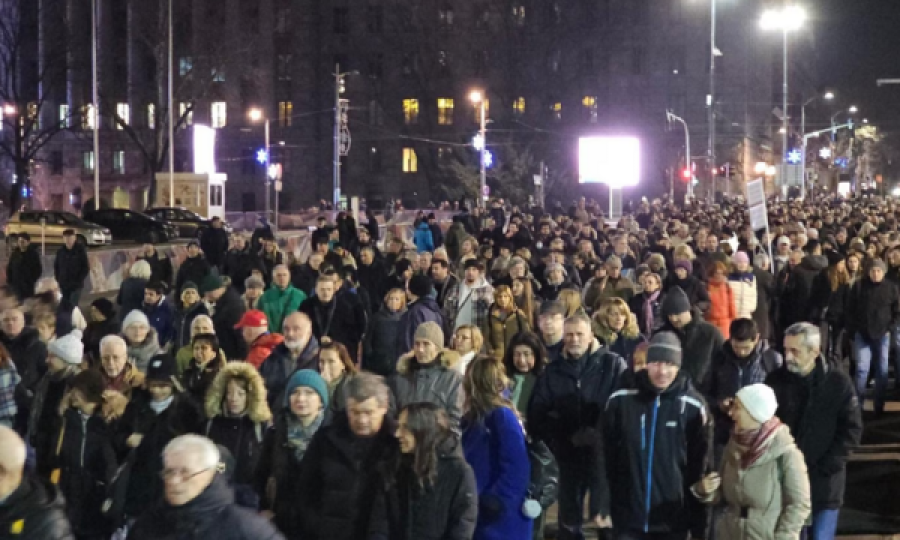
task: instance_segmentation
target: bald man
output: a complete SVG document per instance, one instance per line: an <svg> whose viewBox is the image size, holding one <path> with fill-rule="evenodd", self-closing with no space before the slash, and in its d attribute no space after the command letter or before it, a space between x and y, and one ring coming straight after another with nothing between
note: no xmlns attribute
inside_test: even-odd
<svg viewBox="0 0 900 540"><path fill-rule="evenodd" d="M75 540L65 513L65 502L55 486L51 484L25 474L26 448L22 439L11 429L0 426L0 538L14 538L18 540Z"/></svg>
<svg viewBox="0 0 900 540"><path fill-rule="evenodd" d="M288 379L295 370L302 369L311 369L318 371L316 356L319 348L318 340L313 336L311 320L305 313L295 312L286 317L282 326L282 334L285 340L273 349L271 354L267 357L259 367L259 371L265 382L267 393L267 399L271 407L282 403L282 394Z"/></svg>

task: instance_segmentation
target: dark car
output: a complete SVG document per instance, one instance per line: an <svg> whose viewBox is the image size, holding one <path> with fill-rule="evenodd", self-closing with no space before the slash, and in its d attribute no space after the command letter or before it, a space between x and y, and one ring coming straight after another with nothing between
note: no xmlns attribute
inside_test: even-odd
<svg viewBox="0 0 900 540"><path fill-rule="evenodd" d="M187 209L176 207L157 207L148 209L144 212L150 216L176 226L180 237L183 238L197 238L201 235L203 231L211 227L211 219L207 219L192 211ZM223 227L227 233L231 234L232 228L228 223L223 221Z"/></svg>
<svg viewBox="0 0 900 540"><path fill-rule="evenodd" d="M154 243L166 242L178 238L178 231L176 226L153 218L145 214L127 209L102 209L86 212L84 218L89 221L107 227L112 233L113 239L117 241L130 240L141 243L147 241Z"/></svg>

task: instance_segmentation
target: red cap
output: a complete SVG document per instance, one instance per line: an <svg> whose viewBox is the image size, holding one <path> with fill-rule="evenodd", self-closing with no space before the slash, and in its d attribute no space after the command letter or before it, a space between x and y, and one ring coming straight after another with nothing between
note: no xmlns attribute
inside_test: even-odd
<svg viewBox="0 0 900 540"><path fill-rule="evenodd" d="M268 327L268 323L266 315L261 311L257 309L253 309L245 312L237 325L235 325L235 329L238 329L246 327Z"/></svg>

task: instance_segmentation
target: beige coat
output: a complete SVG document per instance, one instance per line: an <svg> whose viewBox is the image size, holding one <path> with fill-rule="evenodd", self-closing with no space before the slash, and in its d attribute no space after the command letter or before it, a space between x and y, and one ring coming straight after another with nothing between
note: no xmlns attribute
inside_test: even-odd
<svg viewBox="0 0 900 540"><path fill-rule="evenodd" d="M717 529L718 537L730 540L797 540L801 530L811 511L810 491L807 468L802 454L786 426L781 425L770 440L768 447L756 462L746 470L740 469L740 454L733 440L727 444L723 458L721 488L703 502L722 502L726 505ZM741 518L741 507L746 508L746 519Z"/></svg>

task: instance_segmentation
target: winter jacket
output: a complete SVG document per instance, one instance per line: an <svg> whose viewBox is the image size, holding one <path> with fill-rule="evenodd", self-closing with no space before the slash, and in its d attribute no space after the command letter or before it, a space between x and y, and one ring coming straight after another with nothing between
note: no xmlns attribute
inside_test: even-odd
<svg viewBox="0 0 900 540"><path fill-rule="evenodd" d="M121 323L129 313L134 310L142 311L144 298L144 293L148 280L142 278L132 277L127 277L122 283L118 292L116 302L118 306L117 314Z"/></svg>
<svg viewBox="0 0 900 540"><path fill-rule="evenodd" d="M813 302L811 294L813 280L817 275L827 268L827 259L823 256L807 255L800 263L791 270L783 291L781 295L782 324L785 328L797 322L803 322L808 320Z"/></svg>
<svg viewBox="0 0 900 540"><path fill-rule="evenodd" d="M59 417L59 406L66 392L69 379L79 372L80 368L71 365L59 373L55 374L48 371L41 379L35 391L27 424L26 440L34 449L39 475L49 475L56 449L57 440L54 436L53 427L57 424Z"/></svg>
<svg viewBox="0 0 900 540"><path fill-rule="evenodd" d="M191 344L191 326L195 318L200 315L208 315L209 313L205 303L203 301L199 301L188 307L183 306L174 313L174 339L173 346L171 350L176 351L187 345Z"/></svg>
<svg viewBox="0 0 900 540"><path fill-rule="evenodd" d="M373 502L378 490L394 472L393 463L398 459L399 445L395 436L396 424L389 416L385 416L379 432L364 443L351 432L346 414L338 414L331 425L323 426L314 436L300 465L300 473L288 486L299 515L297 520L302 531L298 538L305 540L363 540L369 528Z"/></svg>
<svg viewBox="0 0 900 540"><path fill-rule="evenodd" d="M462 376L455 367L459 360L459 355L455 351L443 350L433 362L424 366L418 363L413 353L408 353L400 357L397 366L397 373L388 380L398 411L410 403L427 402L443 407L451 422L452 427L458 428L462 413L464 398L462 386Z"/></svg>
<svg viewBox="0 0 900 540"><path fill-rule="evenodd" d="M357 269L357 275L360 286L366 290L369 294L370 300L370 310L376 314L383 302L383 299L387 292L385 286L388 276L388 272L382 261L376 259L368 266L360 264Z"/></svg>
<svg viewBox="0 0 900 540"><path fill-rule="evenodd" d="M720 475L722 479L720 489L703 500L725 505L717 527L717 537L738 540L793 540L798 538L811 509L809 480L803 456L786 426L778 427L759 458L745 470L741 466L741 452L733 441L725 447Z"/></svg>
<svg viewBox="0 0 900 540"><path fill-rule="evenodd" d="M570 281L565 280L561 283L555 285L547 283L542 286L538 294L544 302L548 302L557 300L561 291L566 289L579 290L578 286Z"/></svg>
<svg viewBox="0 0 900 540"><path fill-rule="evenodd" d="M157 305L143 305L143 311L147 316L152 327L156 330L159 344L161 348L165 348L174 338L174 329L175 317L174 310L172 306L164 296Z"/></svg>
<svg viewBox="0 0 900 540"><path fill-rule="evenodd" d="M43 272L43 268L41 258L36 244L30 244L24 251L17 248L10 253L7 268L7 282L21 301L34 295L36 282L41 276Z"/></svg>
<svg viewBox="0 0 900 540"><path fill-rule="evenodd" d="M705 538L706 512L689 488L701 479L708 459L710 419L706 404L685 373L681 372L668 388L661 392L653 386L645 370L635 375L635 387L617 391L610 398L606 408L603 437L606 456L606 472L609 485L616 486L616 495L612 500L610 516L617 532L691 534L695 538Z"/></svg>
<svg viewBox="0 0 900 540"><path fill-rule="evenodd" d="M634 295L634 285L629 279L622 277L615 280L608 277L599 281L597 278L592 278L585 284L582 298L584 307L593 312L604 299L616 297L623 299L627 304Z"/></svg>
<svg viewBox="0 0 900 540"><path fill-rule="evenodd" d="M463 241L469 236L462 222L454 220L450 227L448 229L445 240L445 246L447 250L450 261L455 261L459 259Z"/></svg>
<svg viewBox="0 0 900 540"><path fill-rule="evenodd" d="M255 368L248 363L234 362L224 367L218 374L207 392L204 407L207 420L204 434L214 442L228 449L235 461L231 479L236 489L253 494L252 499L256 499L256 495L252 488L255 478L256 468L262 454L263 437L272 417L266 398L264 381ZM247 407L242 415L236 417L226 414L224 402L229 382L236 379L247 381Z"/></svg>
<svg viewBox="0 0 900 540"><path fill-rule="evenodd" d="M524 432L515 411L505 407L498 407L487 414L483 419L475 420L467 417L463 422L462 443L466 460L474 471L478 492L478 521L473 540L503 540L517 538L528 539L532 528L532 520L523 515L521 509L530 488L531 470Z"/></svg>
<svg viewBox="0 0 900 540"><path fill-rule="evenodd" d="M54 263L54 275L64 296L73 291L82 289L90 272L90 268L86 249L81 244L77 243L70 249L64 246L57 251Z"/></svg>
<svg viewBox="0 0 900 540"><path fill-rule="evenodd" d="M112 317L104 321L90 321L84 331L82 341L84 345L84 354L88 358L90 366L100 365L100 353L99 348L100 342L105 336L112 335L118 335L121 331L120 323L116 317Z"/></svg>
<svg viewBox="0 0 900 540"><path fill-rule="evenodd" d="M158 340L156 330L151 326L143 342L132 344L125 335L121 336L125 339L127 346L127 353L129 361L142 373L146 373L147 369L152 358L161 351Z"/></svg>
<svg viewBox="0 0 900 540"><path fill-rule="evenodd" d="M438 444L435 477L432 485L422 488L408 463L400 467L396 479L378 491L373 507L367 538L373 540L466 540L487 538L478 534L476 527L479 500L477 494L476 482L472 469L461 454L459 443L453 435Z"/></svg>
<svg viewBox="0 0 900 540"><path fill-rule="evenodd" d="M493 287L483 278L470 288L462 280L449 290L445 301L444 310L446 324L445 333L453 332L461 322L457 320L461 310L471 310L471 324L481 328L486 324L490 306L493 304ZM462 291L463 287L467 287L468 291L463 296Z"/></svg>
<svg viewBox="0 0 900 540"><path fill-rule="evenodd" d="M810 316L810 322L819 323L823 321L838 328L843 328L846 323L847 310L851 288L849 284L841 284L836 291L832 291L827 271L823 271L814 280L812 290L813 307Z"/></svg>
<svg viewBox="0 0 900 540"><path fill-rule="evenodd" d="M846 316L846 325L851 337L857 332L869 340L878 340L900 323L900 294L896 285L885 279L876 284L867 277L854 284L849 294Z"/></svg>
<svg viewBox="0 0 900 540"><path fill-rule="evenodd" d="M379 311L372 317L369 330L367 331L363 347L362 369L384 376L389 376L396 372L395 365L400 355L408 351L400 348L397 336L400 335L401 317L406 313L402 310L393 312L383 305Z"/></svg>
<svg viewBox="0 0 900 540"><path fill-rule="evenodd" d="M256 338L249 346L249 350L246 362L250 364L255 368L259 368L262 363L270 356L275 347L276 347L284 342L284 338L281 334L273 333L266 333Z"/></svg>
<svg viewBox="0 0 900 540"><path fill-rule="evenodd" d="M444 329L444 318L440 307L432 297L428 296L424 296L409 305L401 317L397 334L397 349L401 354L412 350L414 343L414 335L417 328L422 324L426 322L434 322ZM440 347L444 344L438 344Z"/></svg>
<svg viewBox="0 0 900 540"><path fill-rule="evenodd" d="M792 373L784 367L769 375L765 383L774 389L778 404L776 414L789 428L805 458L810 480L813 513L823 509L836 509L842 506L846 480L846 465L850 451L859 444L862 431L861 407L853 384L847 375L819 357L816 361L816 367L805 377Z"/></svg>
<svg viewBox="0 0 900 540"><path fill-rule="evenodd" d="M707 287L711 302L710 308L705 314L705 319L717 328L726 340L729 336L730 324L737 316L733 291L727 282L708 282Z"/></svg>
<svg viewBox="0 0 900 540"><path fill-rule="evenodd" d="M0 531L9 532L13 535L4 537L18 540L76 540L66 517L66 507L64 499L58 488L47 481L26 474L19 485L0 506Z"/></svg>
<svg viewBox="0 0 900 540"><path fill-rule="evenodd" d="M666 294L661 291L654 300L648 300L648 295L644 292L633 297L628 303L629 308L636 318L637 327L644 336L649 336L656 332L665 323L665 317L662 316L661 309L662 303ZM645 310L645 302L649 302L650 312L648 321L648 315Z"/></svg>
<svg viewBox="0 0 900 540"><path fill-rule="evenodd" d="M269 326L269 331L275 333L281 333L284 319L292 313L297 311L306 298L306 294L289 283L284 290L273 284L261 297L258 304L258 308L266 314Z"/></svg>
<svg viewBox="0 0 900 540"><path fill-rule="evenodd" d="M241 330L235 329L245 310L240 296L234 288L228 286L225 292L219 299L214 306L212 318L214 329L222 349L230 360L244 359L247 355L247 345L243 338Z"/></svg>
<svg viewBox="0 0 900 540"><path fill-rule="evenodd" d="M710 299L705 284L695 275L689 275L684 280L678 279L677 274L672 271L666 284L665 290L667 293L670 288L675 286L679 287L684 291L688 298L692 307L698 308L701 312L705 313L710 307Z"/></svg>
<svg viewBox="0 0 900 540"><path fill-rule="evenodd" d="M222 228L210 227L203 231L200 240L200 247L204 255L211 266L217 267L221 267L224 262L229 245L228 233Z"/></svg>
<svg viewBox="0 0 900 540"><path fill-rule="evenodd" d="M503 361L507 346L514 336L522 332L530 332L531 330L525 313L517 309L513 314L505 314L505 318L501 318L499 309L492 309L489 315L487 325L481 329L484 340L484 347L487 353L498 361Z"/></svg>
<svg viewBox="0 0 900 540"><path fill-rule="evenodd" d="M199 286L205 277L211 273L211 265L203 255L204 254L200 254L195 257L187 257L181 264L178 269L174 291L181 291L184 284L189 281L193 282Z"/></svg>
<svg viewBox="0 0 900 540"><path fill-rule="evenodd" d="M234 502L234 496L223 477L217 474L212 483L194 499L181 507L173 507L164 502L158 502L150 507L144 515L138 519L128 533L128 540L285 540L283 535L266 519L247 509L237 506Z"/></svg>
<svg viewBox="0 0 900 540"><path fill-rule="evenodd" d="M287 347L283 342L274 348L269 356L259 367L259 371L264 380L267 392L267 400L271 410L278 410L283 399L283 394L288 380L294 371L304 369L311 369L318 372L318 364L317 355L319 347L318 340L313 335L295 361Z"/></svg>
<svg viewBox="0 0 900 540"><path fill-rule="evenodd" d="M154 253L152 256L142 255L136 260L143 260L147 261L151 268L151 275L150 280L158 280L170 287L172 283L173 271L171 260L154 249Z"/></svg>
<svg viewBox="0 0 900 540"><path fill-rule="evenodd" d="M323 304L317 296L307 298L301 305L299 311L307 314L312 322L313 334L320 342L323 336L328 336L333 340L344 345L353 359L356 357L359 344L363 337L366 329L366 317L364 309L357 309L357 302L346 294L336 293L329 304Z"/></svg>
<svg viewBox="0 0 900 540"><path fill-rule="evenodd" d="M26 327L14 338L10 338L4 333L0 333L0 342L7 350L21 378L21 387L28 395L28 399L24 402L16 400L21 410L23 405L27 406L39 381L47 369L46 365L47 353L46 345L42 342L36 330L30 327Z"/></svg>
<svg viewBox="0 0 900 540"><path fill-rule="evenodd" d="M228 360L219 353L216 357L208 361L205 365L201 366L195 358L191 359L181 378L185 392L189 395L199 404L203 403L208 391L219 372L229 364Z"/></svg>
<svg viewBox="0 0 900 540"><path fill-rule="evenodd" d="M305 293L308 297L314 293L316 279L319 275L318 270L314 269L308 264L298 265L294 265L290 268L291 272L291 280L294 287Z"/></svg>
<svg viewBox="0 0 900 540"><path fill-rule="evenodd" d="M689 377L695 388L706 388L709 369L714 355L723 345L724 339L721 333L716 327L702 319L702 315L696 308L691 311L692 321L679 329L675 328L670 322L666 323L660 331L674 331L681 339L683 354L683 362L682 369Z"/></svg>
<svg viewBox="0 0 900 540"><path fill-rule="evenodd" d="M245 282L247 278L251 276L253 270L256 269L262 272L264 268L256 256L251 253L246 246L244 250L232 249L226 253L223 265L223 275L228 276L231 280L232 286L242 294L245 292Z"/></svg>
<svg viewBox="0 0 900 540"><path fill-rule="evenodd" d="M433 236L429 227L427 221L422 221L415 230L413 241L419 253L426 252L433 252L435 248Z"/></svg>
<svg viewBox="0 0 900 540"><path fill-rule="evenodd" d="M774 335L773 328L774 313L773 304L776 300L776 288L775 277L768 271L755 268L754 273L756 279L757 291L757 306L752 317L757 324L760 334L760 338L766 340L770 339Z"/></svg>
<svg viewBox="0 0 900 540"><path fill-rule="evenodd" d="M257 258L262 268L265 282L268 287L272 281L272 275L275 267L285 263L284 254L276 248L273 252L268 252L262 250L258 253ZM328 260L328 256L326 254L326 261Z"/></svg>
<svg viewBox="0 0 900 540"><path fill-rule="evenodd" d="M758 300L757 281L755 276L752 272L740 273L736 272L729 275L727 283L731 288L735 306L736 318L752 318L757 308Z"/></svg>

